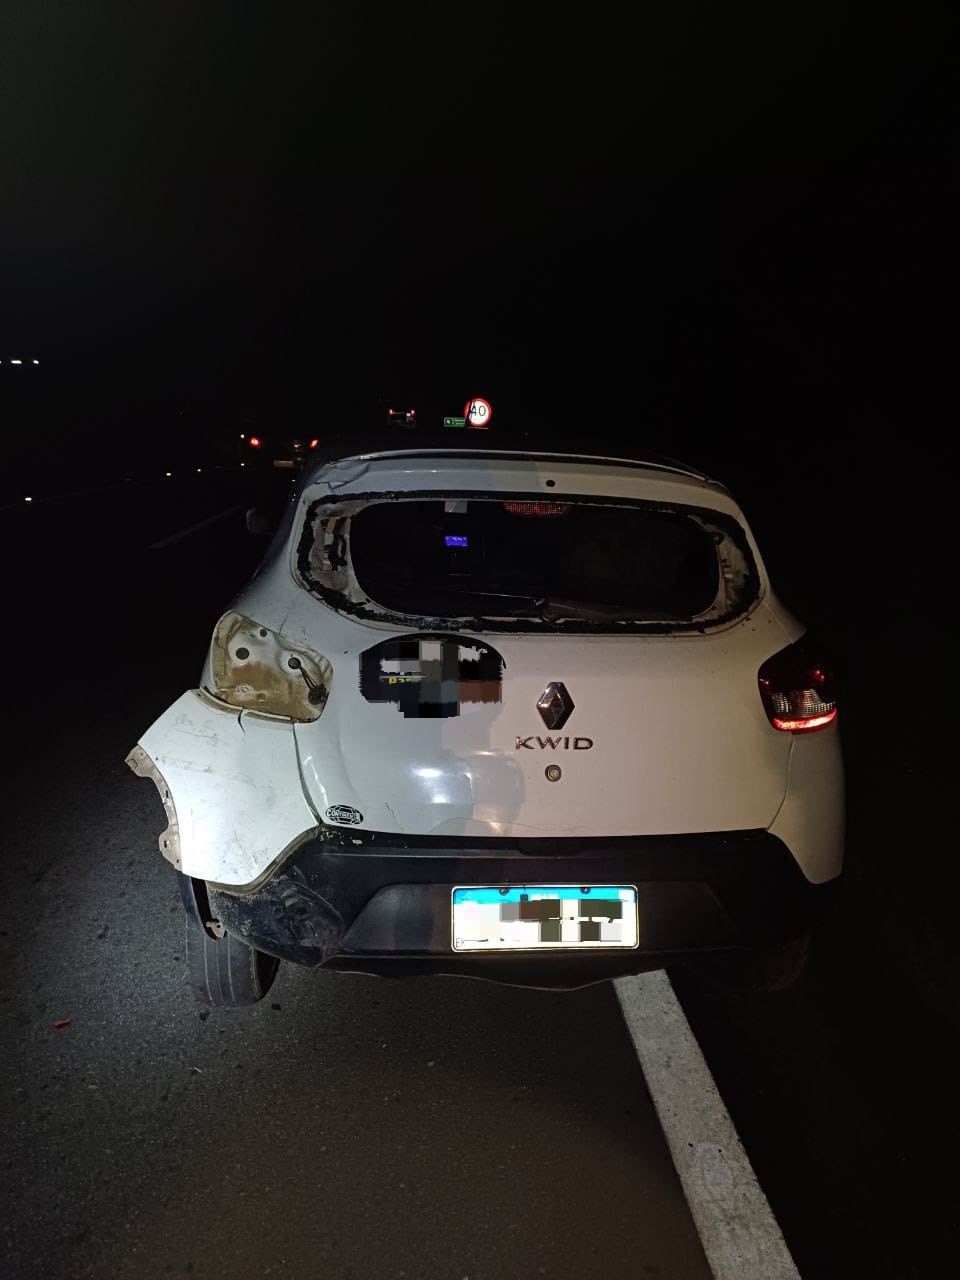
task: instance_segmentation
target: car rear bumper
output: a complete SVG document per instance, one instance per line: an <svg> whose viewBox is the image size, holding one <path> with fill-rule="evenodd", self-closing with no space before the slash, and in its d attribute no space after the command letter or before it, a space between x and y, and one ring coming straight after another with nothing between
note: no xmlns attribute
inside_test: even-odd
<svg viewBox="0 0 960 1280"><path fill-rule="evenodd" d="M720 948L769 946L797 936L807 928L831 886L808 883L784 843L764 830L670 836L509 841L491 839L408 837L357 831L336 840L311 839L299 847L272 876L243 894L206 886L210 910L227 930L262 951L302 964L393 975L421 973L456 974L532 986L573 987L619 975L663 967L696 952ZM477 953L454 952L451 945L451 891L455 885L529 885L561 883L637 885L639 912L639 947L632 950Z"/></svg>

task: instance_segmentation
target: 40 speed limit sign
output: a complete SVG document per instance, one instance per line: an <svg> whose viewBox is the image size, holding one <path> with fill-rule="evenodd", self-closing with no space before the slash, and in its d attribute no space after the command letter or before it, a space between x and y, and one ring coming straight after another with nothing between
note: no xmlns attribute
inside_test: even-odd
<svg viewBox="0 0 960 1280"><path fill-rule="evenodd" d="M482 398L475 398L468 401L464 409L464 415L470 427L479 428L484 428L488 426L492 417L492 408L489 402Z"/></svg>

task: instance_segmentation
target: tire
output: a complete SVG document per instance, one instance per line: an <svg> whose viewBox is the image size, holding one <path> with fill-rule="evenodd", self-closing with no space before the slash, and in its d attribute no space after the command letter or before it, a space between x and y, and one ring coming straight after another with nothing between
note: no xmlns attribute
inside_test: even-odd
<svg viewBox="0 0 960 1280"><path fill-rule="evenodd" d="M208 1005L233 1007L252 1005L262 1000L273 984L280 964L279 960L247 945L227 932L219 939L212 938L202 926L188 916L185 922L185 942L189 981L198 999Z"/></svg>
<svg viewBox="0 0 960 1280"><path fill-rule="evenodd" d="M724 991L764 993L784 990L794 985L805 971L809 956L811 943L811 933L807 931L796 938L769 948L722 953L698 961L693 971L697 977L707 985Z"/></svg>

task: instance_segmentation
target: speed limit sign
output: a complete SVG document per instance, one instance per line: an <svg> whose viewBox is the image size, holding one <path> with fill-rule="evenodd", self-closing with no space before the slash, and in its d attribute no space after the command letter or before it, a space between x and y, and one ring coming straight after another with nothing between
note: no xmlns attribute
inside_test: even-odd
<svg viewBox="0 0 960 1280"><path fill-rule="evenodd" d="M489 424L492 417L492 409L490 403L486 400L479 397L468 401L464 409L464 415L469 426L475 428L486 428Z"/></svg>

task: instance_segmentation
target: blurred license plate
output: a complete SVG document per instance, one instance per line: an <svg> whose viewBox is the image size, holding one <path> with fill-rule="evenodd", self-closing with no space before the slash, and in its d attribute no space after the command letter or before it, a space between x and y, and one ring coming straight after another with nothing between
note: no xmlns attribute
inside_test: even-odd
<svg viewBox="0 0 960 1280"><path fill-rule="evenodd" d="M613 949L634 948L638 945L637 887L633 886L561 886L529 885L492 887L455 887L452 892L452 943L454 951L480 951Z"/></svg>
<svg viewBox="0 0 960 1280"><path fill-rule="evenodd" d="M273 466L279 468L294 468L296 465L296 460L280 459L274 459Z"/></svg>

